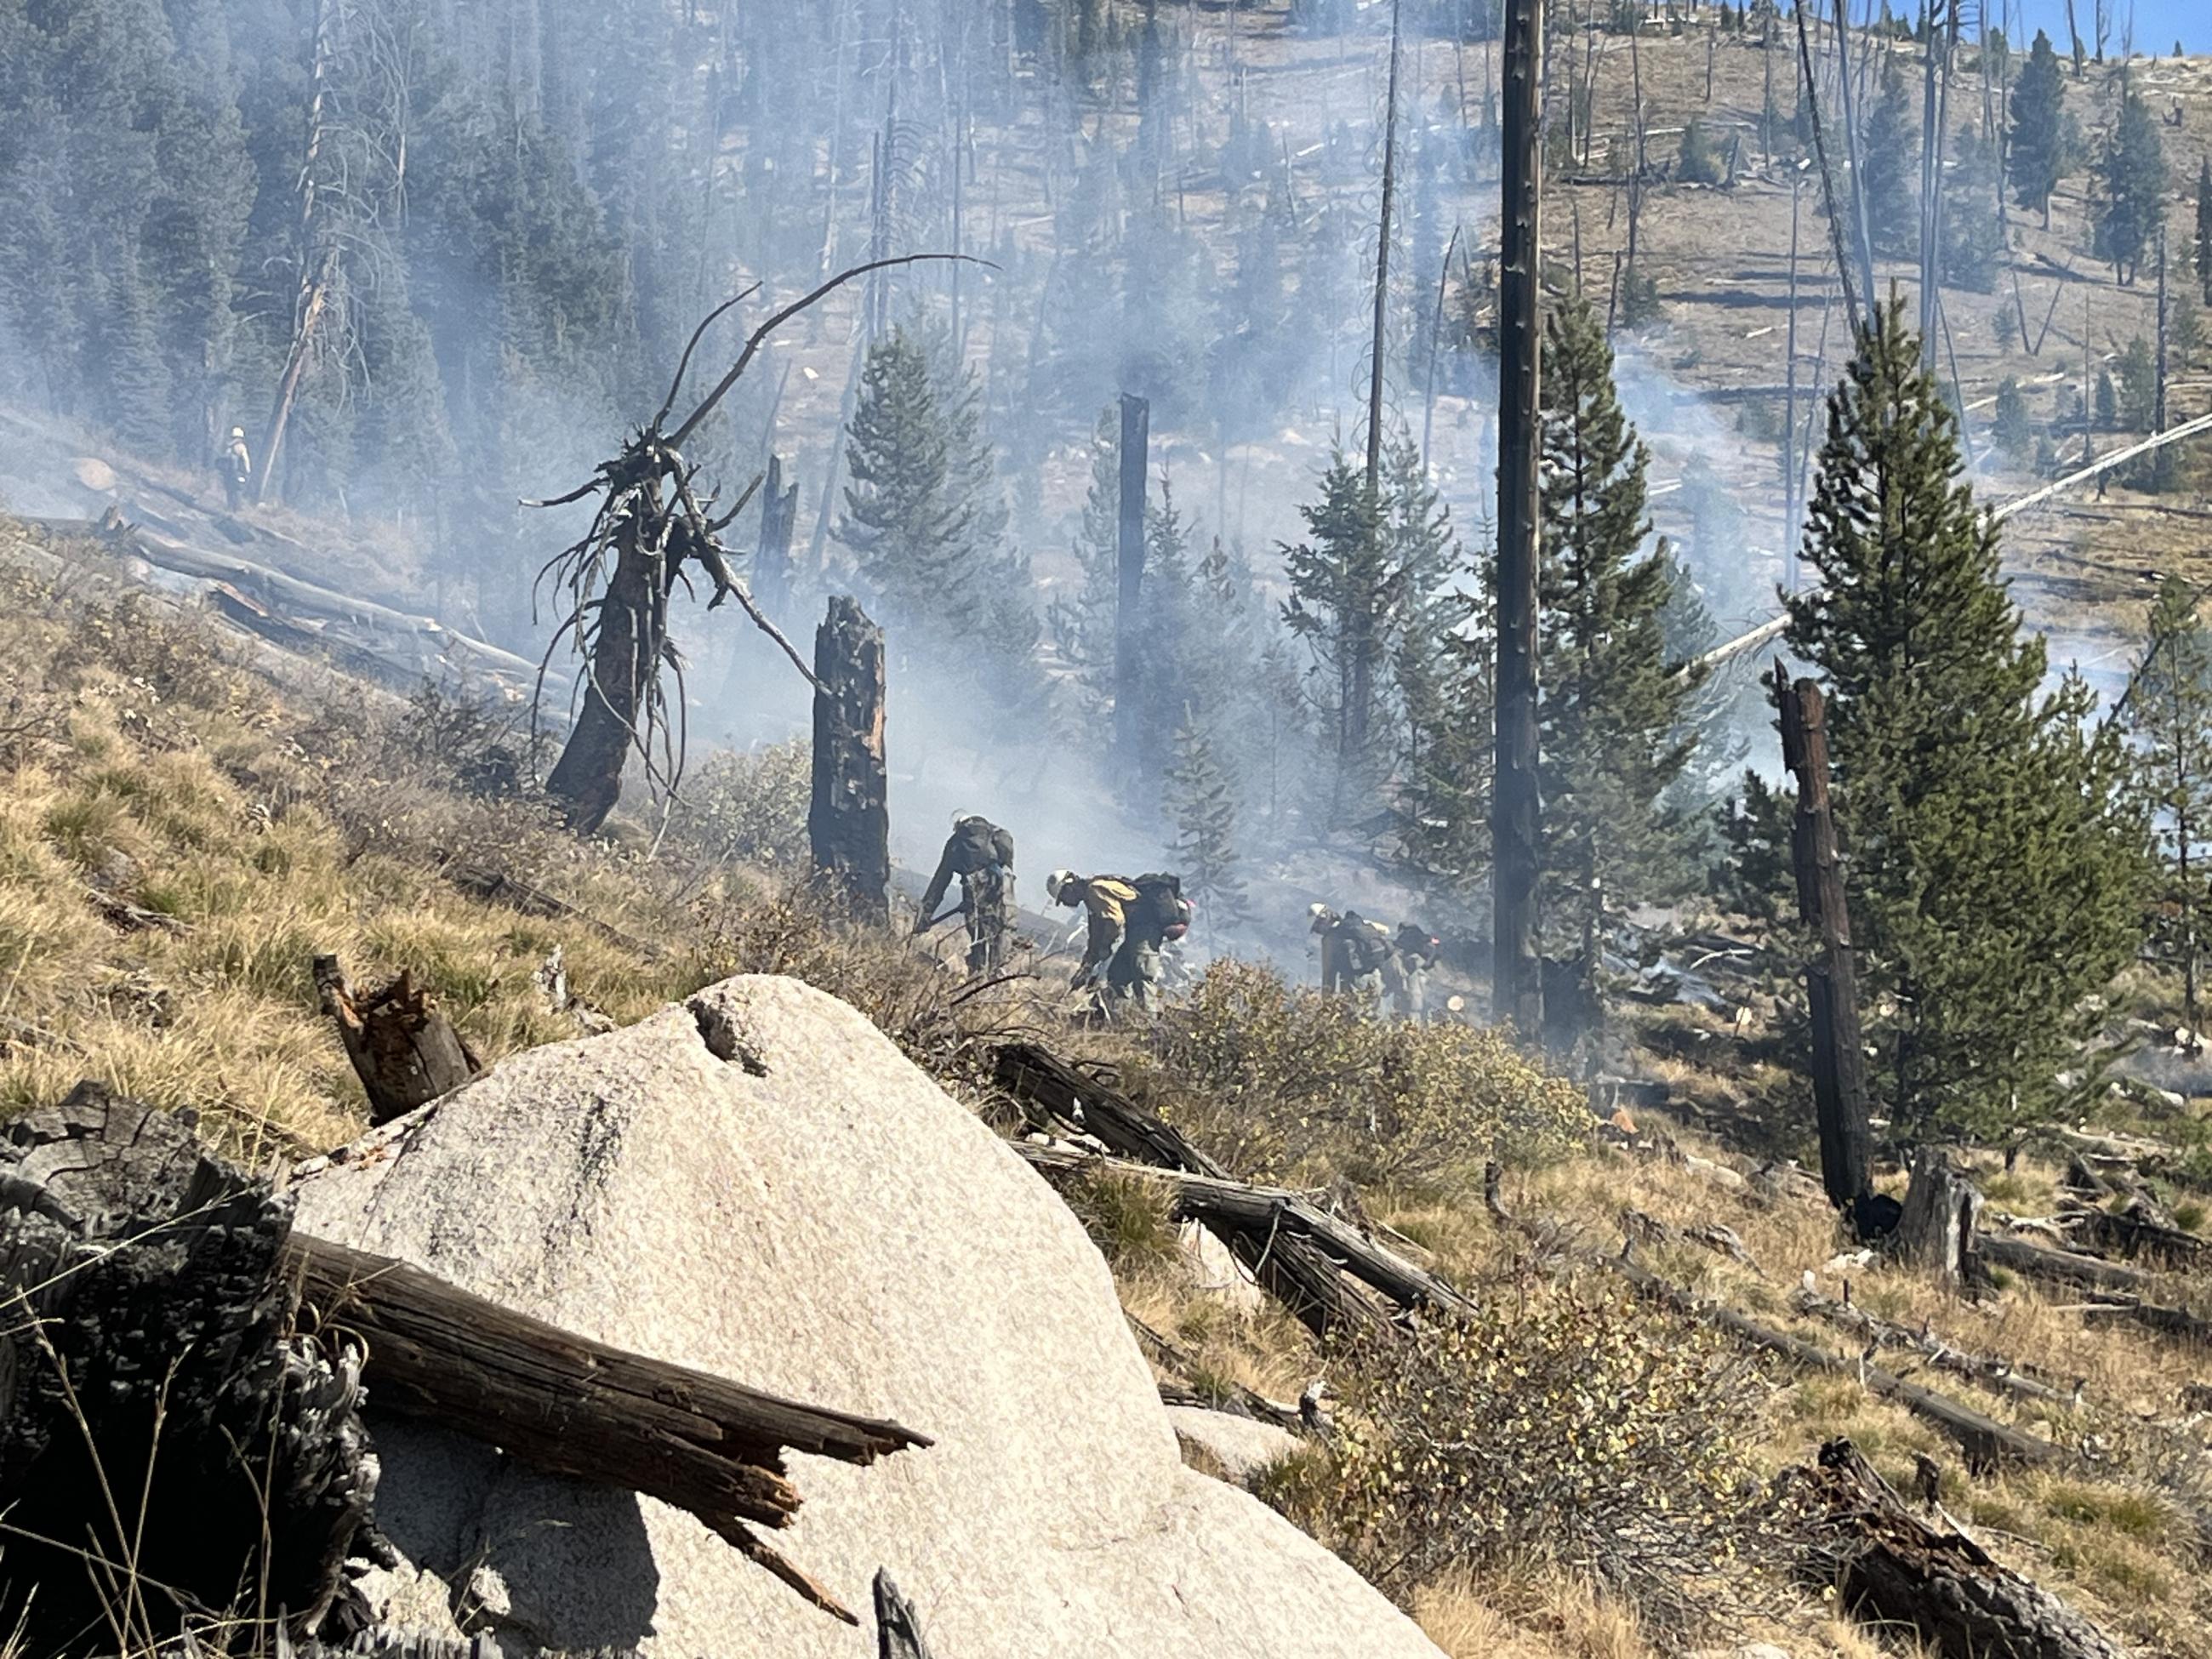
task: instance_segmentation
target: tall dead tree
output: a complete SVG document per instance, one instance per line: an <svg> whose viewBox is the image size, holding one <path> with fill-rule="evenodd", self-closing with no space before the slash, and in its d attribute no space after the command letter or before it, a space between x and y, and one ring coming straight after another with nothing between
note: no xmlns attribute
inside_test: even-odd
<svg viewBox="0 0 2212 1659"><path fill-rule="evenodd" d="M1493 1014L1511 1020L1525 1041L1538 1041L1543 1027L1539 927L1540 794L1538 770L1538 440L1540 418L1539 321L1540 171L1539 110L1543 0L1510 0L1505 14L1502 168L1502 238L1499 313L1499 496L1496 581L1498 611L1494 777L1492 811L1493 848Z"/></svg>
<svg viewBox="0 0 2212 1659"><path fill-rule="evenodd" d="M816 638L811 792L808 823L812 864L817 878L854 918L880 925L888 922L889 851L885 744L885 665L883 629L867 617L852 597L832 597Z"/></svg>
<svg viewBox="0 0 2212 1659"><path fill-rule="evenodd" d="M1802 174L1793 173L1791 179L1791 210L1785 343L1785 415L1782 434L1782 470L1785 486L1782 532L1784 571L1782 586L1785 593L1795 593L1797 583L1797 501L1795 453L1797 392L1797 309Z"/></svg>
<svg viewBox="0 0 2212 1659"><path fill-rule="evenodd" d="M1922 140L1919 210L1919 320L1923 365L1934 370L1940 263L1940 187L1942 124L1939 106L1939 64L1948 57L1944 43L1944 24L1936 4L1931 0L1928 19L1923 70L1923 126Z"/></svg>
<svg viewBox="0 0 2212 1659"><path fill-rule="evenodd" d="M693 565L712 583L711 611L732 598L811 684L814 678L804 659L734 574L721 536L762 482L756 476L728 510L717 516L715 497L698 483L698 467L685 459L682 448L743 375L774 330L847 283L894 267L956 255L916 254L863 264L842 272L769 317L749 337L731 369L673 430L665 429L698 343L715 319L757 290L749 289L708 315L688 343L662 407L589 481L564 496L526 505L555 507L599 494L601 500L585 536L548 562L537 580L562 594L567 608L541 660L538 695L532 699L533 736L544 667L565 641L583 660L573 728L545 787L574 830L588 834L602 824L619 798L625 764L634 753L662 799L672 799L684 763L682 661L668 634L668 600ZM678 682L672 706L664 687L665 672Z"/></svg>
<svg viewBox="0 0 2212 1659"><path fill-rule="evenodd" d="M1400 71L1400 0L1393 0L1391 36L1386 97L1383 161L1373 294L1364 483L1375 536L1382 535L1381 479L1386 331L1396 158L1396 125ZM1342 726L1343 761L1353 763L1364 756L1370 730L1382 623L1371 602L1361 605L1360 613L1347 619L1349 695Z"/></svg>
<svg viewBox="0 0 2212 1659"><path fill-rule="evenodd" d="M1850 27L1847 0L1836 0L1837 46L1841 112L1851 198L1851 222L1856 238L1856 253L1863 289L1864 313L1853 308L1853 331L1866 326L1878 300L1875 291L1870 225L1865 193L1861 129L1857 114L1857 100L1854 97L1849 53ZM1814 112L1816 141L1820 131L1816 106L1808 105Z"/></svg>
<svg viewBox="0 0 2212 1659"><path fill-rule="evenodd" d="M1146 550L1145 541L1149 436L1149 401L1145 398L1126 393L1121 396L1118 465L1117 590L1115 663L1115 744L1124 762L1134 762L1139 739L1139 635Z"/></svg>
<svg viewBox="0 0 2212 1659"><path fill-rule="evenodd" d="M1791 847L1801 919L1818 931L1820 946L1803 970L1812 1023L1814 1081L1824 1187L1831 1203L1848 1214L1863 1235L1872 1221L1871 1145L1853 954L1840 857L1829 796L1825 705L1818 687L1810 678L1790 684L1781 662L1775 666L1784 762L1798 784Z"/></svg>
<svg viewBox="0 0 2212 1659"><path fill-rule="evenodd" d="M762 498L760 532L752 569L751 592L764 613L773 618L786 614L793 595L792 546L798 508L799 486L795 481L785 486L782 458L770 455Z"/></svg>

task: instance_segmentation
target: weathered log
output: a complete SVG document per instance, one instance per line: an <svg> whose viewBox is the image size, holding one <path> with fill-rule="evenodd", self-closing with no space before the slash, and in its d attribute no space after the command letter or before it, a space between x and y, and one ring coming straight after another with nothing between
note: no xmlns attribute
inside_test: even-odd
<svg viewBox="0 0 2212 1659"><path fill-rule="evenodd" d="M1881 1317L1855 1305L1802 1287L1792 1295L1792 1307L1801 1315L1819 1319L1887 1347L1904 1349L1922 1356L1933 1366L1969 1378L1995 1390L2041 1404L2071 1409L2078 1401L2078 1392L2069 1393L2021 1372L2012 1360L1972 1354L1954 1346L1924 1327L1918 1330Z"/></svg>
<svg viewBox="0 0 2212 1659"><path fill-rule="evenodd" d="M1163 1382L1158 1390L1163 1404L1193 1406L1272 1424L1296 1432L1311 1429L1298 1407L1275 1401L1253 1389L1226 1380L1212 1379L1213 1386L1204 1389ZM1129 1323L1141 1346L1155 1362L1187 1379L1198 1376L1200 1369L1191 1355L1139 1319L1127 1316Z"/></svg>
<svg viewBox="0 0 2212 1659"><path fill-rule="evenodd" d="M1159 1167L1226 1178L1229 1171L1171 1127L1101 1080L1081 1073L1038 1044L1019 1042L1000 1046L992 1054L995 1080L1015 1097L1041 1107L1068 1127L1090 1133L1119 1156Z"/></svg>
<svg viewBox="0 0 2212 1659"><path fill-rule="evenodd" d="M416 988L407 969L381 988L358 995L349 985L336 955L315 957L312 969L324 1012L335 1022L346 1052L367 1093L371 1126L380 1126L464 1085L482 1072L482 1063L427 992Z"/></svg>
<svg viewBox="0 0 2212 1659"><path fill-rule="evenodd" d="M878 1659L931 1659L929 1650L920 1629L918 1619L912 1604L900 1591L886 1569L879 1569L873 1580L872 1593L878 1632Z"/></svg>
<svg viewBox="0 0 2212 1659"><path fill-rule="evenodd" d="M1472 1313L1474 1303L1441 1279L1415 1266L1293 1192L1183 1171L1165 1170L1120 1159L1024 1142L1013 1148L1042 1174L1060 1178L1103 1172L1165 1187L1175 1219L1199 1221L1218 1237L1297 1316L1322 1334L1344 1326L1378 1332L1391 1328L1390 1315L1361 1290L1372 1291L1399 1312Z"/></svg>
<svg viewBox="0 0 2212 1659"><path fill-rule="evenodd" d="M1820 1576L1836 1585L1846 1606L1875 1622L1912 1628L1936 1650L1985 1659L2124 1659L2124 1650L2087 1620L2040 1586L1997 1564L1979 1545L1951 1525L1939 1526L1914 1515L1847 1439L1823 1445L1816 1468L1792 1470L1790 1484L1808 1508Z"/></svg>
<svg viewBox="0 0 2212 1659"><path fill-rule="evenodd" d="M444 873L456 888L487 903L498 903L524 915L573 921L646 960L659 960L667 953L659 945L615 927L525 879L479 865L457 863L446 866Z"/></svg>
<svg viewBox="0 0 2212 1659"><path fill-rule="evenodd" d="M153 1651L189 1613L234 1611L248 1620L284 1610L293 1635L313 1632L341 1595L340 1563L368 1512L375 1478L357 1414L357 1355L294 1335L281 1261L289 1211L267 1188L198 1146L191 1114L157 1113L87 1082L60 1103L13 1121L0 1145L0 1625L18 1637L21 1652ZM265 1590L240 1605L241 1585Z"/></svg>
<svg viewBox="0 0 2212 1659"><path fill-rule="evenodd" d="M2141 1269L2105 1261L2101 1258L2036 1245L2023 1240L1981 1235L1974 1238L1973 1253L1983 1263L2000 1267L2046 1282L2087 1286L2102 1290L2140 1294L2155 1288L2155 1276Z"/></svg>
<svg viewBox="0 0 2212 1659"><path fill-rule="evenodd" d="M412 1266L295 1232L289 1253L305 1297L326 1322L364 1337L369 1356L366 1376L380 1408L417 1417L500 1446L520 1461L544 1470L635 1490L687 1510L817 1606L856 1623L823 1589L763 1542L750 1525L787 1526L800 1501L781 1460L786 1449L858 1464L931 1441L904 1426L794 1402L703 1372L648 1358L541 1322L446 1283Z"/></svg>
<svg viewBox="0 0 2212 1659"><path fill-rule="evenodd" d="M1970 1467L1978 1470L2006 1463L2046 1465L2063 1461L2068 1454L2055 1443L2011 1428L1970 1407L1899 1377L1863 1357L1856 1360L1758 1322L1659 1277L1624 1255L1603 1258L1607 1264L1644 1294L1689 1317L1717 1327L1748 1346L1773 1353L1804 1369L1856 1377L1870 1394L1892 1400L1941 1429L1960 1446Z"/></svg>
<svg viewBox="0 0 2212 1659"><path fill-rule="evenodd" d="M1922 1146L1912 1156L1906 1197L1893 1237L1898 1255L1907 1263L1933 1270L1941 1285L1954 1288L1965 1282L1969 1271L1982 1200L1966 1172L1953 1164L1944 1149Z"/></svg>
<svg viewBox="0 0 2212 1659"><path fill-rule="evenodd" d="M888 920L889 852L885 741L885 659L883 632L850 597L833 597L817 634L811 801L808 824L813 870L832 896L854 918L882 925Z"/></svg>

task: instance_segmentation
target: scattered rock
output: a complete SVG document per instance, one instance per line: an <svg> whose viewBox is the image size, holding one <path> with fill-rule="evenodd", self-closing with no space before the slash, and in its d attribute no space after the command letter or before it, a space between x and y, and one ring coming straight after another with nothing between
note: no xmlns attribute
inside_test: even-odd
<svg viewBox="0 0 2212 1659"><path fill-rule="evenodd" d="M800 1399L905 1422L935 1437L931 1449L861 1468L793 1455L805 1504L777 1547L856 1608L886 1566L925 1613L932 1650L966 1659L1029 1659L1055 1653L1266 1653L1273 1659L1437 1659L1416 1627L1340 1561L1249 1496L1188 1468L1101 1259L1063 1203L969 1112L948 1097L854 1010L795 981L734 979L625 1030L523 1054L406 1119L368 1156L319 1163L297 1181L301 1225L321 1237L415 1262L464 1287L590 1336ZM489 1595L498 1609L463 1605L461 1621L567 1650L635 1647L649 1659L866 1659L875 1640L808 1607L688 1515L637 1496L537 1474L441 1432L379 1423L383 1528L411 1565ZM751 1066L718 1060L702 1033L711 1029Z"/></svg>
<svg viewBox="0 0 2212 1659"><path fill-rule="evenodd" d="M1171 1406L1165 1408L1187 1455L1194 1447L1221 1469L1224 1479L1249 1487L1265 1469L1299 1449L1304 1443L1285 1429L1249 1418L1195 1407Z"/></svg>

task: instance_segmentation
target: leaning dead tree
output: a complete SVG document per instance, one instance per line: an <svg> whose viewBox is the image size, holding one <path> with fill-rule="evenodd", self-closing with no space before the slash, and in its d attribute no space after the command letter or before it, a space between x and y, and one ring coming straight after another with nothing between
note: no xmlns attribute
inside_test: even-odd
<svg viewBox="0 0 2212 1659"><path fill-rule="evenodd" d="M735 574L721 537L760 486L757 475L725 511L699 481L699 465L685 459L683 447L738 382L775 330L848 282L892 268L956 255L918 254L873 260L840 273L769 317L752 332L731 369L681 422L666 428L693 356L708 327L757 289L748 289L706 317L688 343L662 408L588 482L562 497L526 504L556 507L599 495L599 503L586 534L545 564L536 585L550 585L565 607L540 665L539 697L533 697L533 738L544 669L565 641L581 660L573 727L546 786L574 829L588 833L603 823L619 798L623 772L631 755L638 757L651 787L665 799L673 796L684 763L682 662L667 631L669 600L694 566L713 585L709 610L732 598L811 684L812 671ZM664 676L678 682L672 705Z"/></svg>

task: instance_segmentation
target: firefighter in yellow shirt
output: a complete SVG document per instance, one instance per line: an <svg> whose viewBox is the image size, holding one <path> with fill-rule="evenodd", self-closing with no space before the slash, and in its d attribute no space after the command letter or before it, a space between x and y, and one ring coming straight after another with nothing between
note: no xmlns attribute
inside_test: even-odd
<svg viewBox="0 0 2212 1659"><path fill-rule="evenodd" d="M1088 931L1085 953L1069 983L1078 988L1094 981L1116 951L1127 930L1128 911L1139 897L1134 884L1123 878L1101 875L1084 879L1069 870L1054 871L1047 882L1048 899L1070 908L1083 906L1088 915Z"/></svg>

